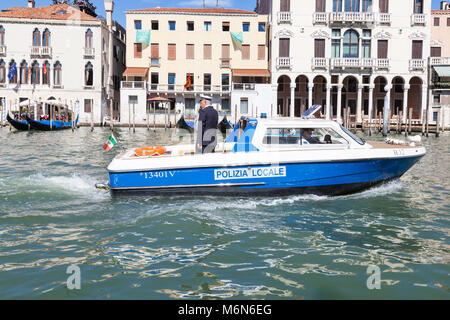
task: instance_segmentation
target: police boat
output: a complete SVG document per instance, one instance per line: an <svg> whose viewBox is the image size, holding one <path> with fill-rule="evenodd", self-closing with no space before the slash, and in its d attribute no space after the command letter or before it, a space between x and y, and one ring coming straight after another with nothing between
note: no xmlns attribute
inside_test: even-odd
<svg viewBox="0 0 450 320"><path fill-rule="evenodd" d="M310 194L334 196L354 193L391 180L401 177L426 154L425 148L411 144L391 144L383 142L366 142L352 133L336 122L319 119L297 118L278 118L274 119L252 118L242 118L232 131L224 143L218 143L214 153L202 154L195 154L195 145L182 145L133 149L118 155L108 166L110 190L114 193L133 192L145 192L153 194L183 194L233 196L274 196L298 194Z"/></svg>

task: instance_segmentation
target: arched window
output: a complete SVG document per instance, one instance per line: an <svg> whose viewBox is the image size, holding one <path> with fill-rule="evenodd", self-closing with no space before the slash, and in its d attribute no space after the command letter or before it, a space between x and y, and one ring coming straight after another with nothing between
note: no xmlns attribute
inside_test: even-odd
<svg viewBox="0 0 450 320"><path fill-rule="evenodd" d="M50 65L48 61L45 61L44 65L43 63L42 74L42 84L45 85L50 85Z"/></svg>
<svg viewBox="0 0 450 320"><path fill-rule="evenodd" d="M359 36L357 32L353 30L349 30L344 34L343 47L343 57L346 58L358 58L359 56Z"/></svg>
<svg viewBox="0 0 450 320"><path fill-rule="evenodd" d="M14 60L11 60L10 64L9 65L9 71L8 73L9 83L13 83L16 84L17 82L17 68L16 64Z"/></svg>
<svg viewBox="0 0 450 320"><path fill-rule="evenodd" d="M31 84L33 84L35 85L40 83L40 67L38 62L36 61L34 61L32 65L31 72Z"/></svg>
<svg viewBox="0 0 450 320"><path fill-rule="evenodd" d="M62 82L62 66L60 62L58 60L54 65L54 85L59 86L61 86Z"/></svg>
<svg viewBox="0 0 450 320"><path fill-rule="evenodd" d="M89 62L88 62L85 67L85 85L88 86L93 86L93 65Z"/></svg>
<svg viewBox="0 0 450 320"><path fill-rule="evenodd" d="M4 30L3 26L0 25L0 46L4 46L5 44L5 28Z"/></svg>
<svg viewBox="0 0 450 320"><path fill-rule="evenodd" d="M39 29L36 28L33 33L33 46L35 47L39 47L41 44L40 33Z"/></svg>
<svg viewBox="0 0 450 320"><path fill-rule="evenodd" d="M28 65L26 61L23 61L20 66L20 84L27 84L28 82L28 76L29 74Z"/></svg>
<svg viewBox="0 0 450 320"><path fill-rule="evenodd" d="M89 49L91 49L93 45L93 33L90 28L86 31L85 38L85 47Z"/></svg>
<svg viewBox="0 0 450 320"><path fill-rule="evenodd" d="M2 84L6 83L6 65L4 61L2 60L0 60L0 83Z"/></svg>
<svg viewBox="0 0 450 320"><path fill-rule="evenodd" d="M42 45L45 47L50 47L50 38L51 34L49 30L50 29L45 29L45 30L42 37Z"/></svg>
<svg viewBox="0 0 450 320"><path fill-rule="evenodd" d="M345 0L345 4L344 11L347 12L359 12L359 1L361 0Z"/></svg>

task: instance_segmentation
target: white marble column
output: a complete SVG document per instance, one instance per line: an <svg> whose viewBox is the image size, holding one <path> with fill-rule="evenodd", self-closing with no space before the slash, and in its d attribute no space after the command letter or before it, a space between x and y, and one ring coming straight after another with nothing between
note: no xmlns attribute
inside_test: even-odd
<svg viewBox="0 0 450 320"><path fill-rule="evenodd" d="M330 84L327 84L326 101L326 120L331 120L332 118L331 98L331 93L332 87Z"/></svg>
<svg viewBox="0 0 450 320"><path fill-rule="evenodd" d="M342 91L343 85L341 84L338 85L337 98L337 112L336 119L338 123L342 124Z"/></svg>
<svg viewBox="0 0 450 320"><path fill-rule="evenodd" d="M409 84L405 84L404 87L404 91L403 106L402 110L403 114L403 118L402 120L403 124L405 124L407 120L408 112L408 95L410 87L410 85Z"/></svg>
<svg viewBox="0 0 450 320"><path fill-rule="evenodd" d="M421 104L422 102L421 109L421 114L420 116L421 122L425 121L425 119L423 119L423 114L426 109L427 105L427 93L428 87L426 85L422 84L422 95Z"/></svg>
<svg viewBox="0 0 450 320"><path fill-rule="evenodd" d="M368 105L369 120L370 124L372 122L373 114L373 91L375 87L372 83L369 87L369 107Z"/></svg>
<svg viewBox="0 0 450 320"><path fill-rule="evenodd" d="M357 103L356 114L356 118L358 123L361 123L362 121L362 110L363 92L364 86L360 85L359 84L358 89Z"/></svg>
<svg viewBox="0 0 450 320"><path fill-rule="evenodd" d="M309 105L308 108L312 107L313 103L313 93L314 83L308 83L308 101Z"/></svg>
<svg viewBox="0 0 450 320"><path fill-rule="evenodd" d="M291 83L290 88L291 90L290 94L291 92L290 110L290 117L293 118L295 117L295 95L296 83L294 82L295 83Z"/></svg>

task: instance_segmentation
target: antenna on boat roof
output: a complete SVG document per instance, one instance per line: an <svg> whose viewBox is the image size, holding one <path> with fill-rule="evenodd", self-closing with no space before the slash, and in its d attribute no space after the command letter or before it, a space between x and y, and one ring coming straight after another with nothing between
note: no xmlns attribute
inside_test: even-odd
<svg viewBox="0 0 450 320"><path fill-rule="evenodd" d="M321 111L322 106L320 105L313 105L313 106L309 108L309 109L305 111L302 117L302 118L307 119L311 119L320 109Z"/></svg>

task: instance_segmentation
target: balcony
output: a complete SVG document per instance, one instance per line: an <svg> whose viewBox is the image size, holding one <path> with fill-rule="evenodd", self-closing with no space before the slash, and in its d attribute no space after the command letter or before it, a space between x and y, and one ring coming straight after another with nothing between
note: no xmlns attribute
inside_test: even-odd
<svg viewBox="0 0 450 320"><path fill-rule="evenodd" d="M1 47L0 45L0 56L6 56L7 51L7 47L2 45Z"/></svg>
<svg viewBox="0 0 450 320"><path fill-rule="evenodd" d="M254 91L255 89L255 84L251 83L233 83L233 90L236 91Z"/></svg>
<svg viewBox="0 0 450 320"><path fill-rule="evenodd" d="M278 24L287 23L292 23L292 13L290 12L278 12Z"/></svg>
<svg viewBox="0 0 450 320"><path fill-rule="evenodd" d="M230 85L192 85L186 89L184 85L164 84L148 84L149 91L154 93L169 92L188 94L213 93L230 93Z"/></svg>
<svg viewBox="0 0 450 320"><path fill-rule="evenodd" d="M37 46L33 46L30 50L30 55L33 57L52 57L52 48L50 47Z"/></svg>
<svg viewBox="0 0 450 320"><path fill-rule="evenodd" d="M292 58L288 57L280 57L276 59L277 69L291 69L292 67Z"/></svg>
<svg viewBox="0 0 450 320"><path fill-rule="evenodd" d="M83 48L83 56L86 58L91 58L95 57L95 49L93 48Z"/></svg>
<svg viewBox="0 0 450 320"><path fill-rule="evenodd" d="M381 24L391 24L391 14L389 13L380 13L379 16L378 22Z"/></svg>
<svg viewBox="0 0 450 320"><path fill-rule="evenodd" d="M410 62L410 71L424 71L426 67L426 63L424 59L411 59Z"/></svg>
<svg viewBox="0 0 450 320"><path fill-rule="evenodd" d="M331 69L361 69L388 70L390 69L390 59L365 58L331 58Z"/></svg>
<svg viewBox="0 0 450 320"><path fill-rule="evenodd" d="M231 66L231 58L221 58L220 61L221 61L220 66L220 68L230 68Z"/></svg>
<svg viewBox="0 0 450 320"><path fill-rule="evenodd" d="M450 65L450 57L431 57L430 62L430 64L434 66L441 65Z"/></svg>
<svg viewBox="0 0 450 320"><path fill-rule="evenodd" d="M327 24L328 22L328 14L324 12L315 12L313 15L313 24Z"/></svg>
<svg viewBox="0 0 450 320"><path fill-rule="evenodd" d="M411 24L414 25L426 25L426 15L424 14L413 14L411 18Z"/></svg>
<svg viewBox="0 0 450 320"><path fill-rule="evenodd" d="M143 81L122 81L121 84L121 89L146 89L146 83Z"/></svg>
<svg viewBox="0 0 450 320"><path fill-rule="evenodd" d="M363 23L361 24L370 23L375 23L375 16L373 13L367 12L334 12L330 14L330 23Z"/></svg>
<svg viewBox="0 0 450 320"><path fill-rule="evenodd" d="M325 69L325 71L328 67L328 60L325 58L313 58L312 61L312 68L315 69Z"/></svg>

